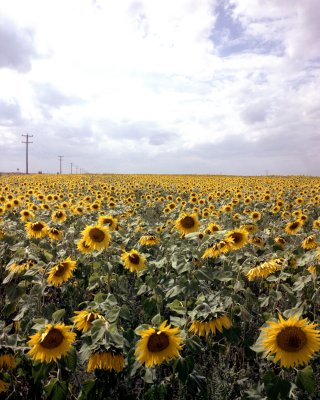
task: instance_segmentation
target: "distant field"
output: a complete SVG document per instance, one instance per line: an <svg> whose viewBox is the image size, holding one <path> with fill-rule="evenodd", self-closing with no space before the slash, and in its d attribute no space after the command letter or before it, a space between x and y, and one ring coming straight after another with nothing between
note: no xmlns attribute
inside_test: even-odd
<svg viewBox="0 0 320 400"><path fill-rule="evenodd" d="M0 331L0 394L11 399L169 399L319 399L320 383L319 279L320 269L320 177L261 177L150 175L0 175Z"/></svg>

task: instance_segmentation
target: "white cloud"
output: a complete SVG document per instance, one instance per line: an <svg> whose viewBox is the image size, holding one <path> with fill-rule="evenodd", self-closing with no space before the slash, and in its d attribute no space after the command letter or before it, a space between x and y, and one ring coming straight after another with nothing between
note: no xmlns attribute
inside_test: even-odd
<svg viewBox="0 0 320 400"><path fill-rule="evenodd" d="M320 117L319 70L318 25L320 6L316 0L267 0L232 0L221 3L216 0L167 0L160 2L153 0L107 2L103 0L56 0L1 0L0 12L5 18L11 37L22 39L21 32L29 32L28 42L16 41L8 54L17 65L0 63L0 104L7 105L3 112L12 119L0 119L0 132L6 157L1 157L0 170L23 168L23 146L19 147L21 133L34 133L34 143L29 150L34 157L34 170L56 170L56 154L64 154L67 160L83 163L83 168L101 172L111 167L115 172L192 172L231 172L252 171L254 157L246 157L250 143L261 144L260 158L261 170L272 164L278 173L299 172L294 170L296 155L285 151L267 151L267 139L272 137L275 144L294 134L296 146L303 137L307 141L304 152L311 153L320 146L314 139ZM222 157L209 159L201 149L214 149L217 145ZM316 166L304 163L303 173L317 173ZM240 151L231 152L230 141L236 147Z"/></svg>

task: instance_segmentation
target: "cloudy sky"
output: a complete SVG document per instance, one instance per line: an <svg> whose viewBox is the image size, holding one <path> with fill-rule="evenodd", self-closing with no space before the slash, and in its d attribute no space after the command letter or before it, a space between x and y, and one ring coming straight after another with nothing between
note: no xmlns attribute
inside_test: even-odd
<svg viewBox="0 0 320 400"><path fill-rule="evenodd" d="M63 156L62 172L69 173L72 165L89 172L154 173L239 174L243 175L290 174L320 175L320 23L320 0L5 0L0 0L0 171L25 171L25 147L22 134L33 134L29 155L29 171L58 172L59 168L58 154Z"/></svg>

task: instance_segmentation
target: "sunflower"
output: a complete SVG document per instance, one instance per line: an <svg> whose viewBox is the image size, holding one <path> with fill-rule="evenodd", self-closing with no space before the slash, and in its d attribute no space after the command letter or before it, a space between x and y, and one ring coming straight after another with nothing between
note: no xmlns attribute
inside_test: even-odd
<svg viewBox="0 0 320 400"><path fill-rule="evenodd" d="M100 352L95 352L90 356L87 367L87 372L89 373L97 369L99 369L120 372L124 369L124 356L120 353L116 353L112 351L104 351Z"/></svg>
<svg viewBox="0 0 320 400"><path fill-rule="evenodd" d="M242 248L248 241L248 234L247 230L239 228L234 230L227 233L224 239L226 241L230 243L231 250L234 250Z"/></svg>
<svg viewBox="0 0 320 400"><path fill-rule="evenodd" d="M83 238L87 244L88 245L94 250L101 250L107 248L109 245L111 237L110 236L109 229L105 227L100 225L96 225L92 226L90 225L85 228L82 232Z"/></svg>
<svg viewBox="0 0 320 400"><path fill-rule="evenodd" d="M84 254L88 254L92 253L93 249L91 246L89 246L84 238L82 238L78 241L77 246L78 250L82 253Z"/></svg>
<svg viewBox="0 0 320 400"><path fill-rule="evenodd" d="M48 237L53 240L61 240L63 236L63 232L62 231L57 229L53 227L48 227L46 232Z"/></svg>
<svg viewBox="0 0 320 400"><path fill-rule="evenodd" d="M160 239L156 236L154 235L150 235L144 235L140 237L139 242L140 244L149 246L154 245L158 245L156 244L160 243Z"/></svg>
<svg viewBox="0 0 320 400"><path fill-rule="evenodd" d="M147 367L151 367L154 365L158 365L166 361L179 357L179 352L182 348L181 342L183 341L183 338L179 336L180 330L176 327L171 329L171 324L167 325L167 321L164 321L158 328L150 327L140 331L138 333L141 337L136 346L135 354L139 362Z"/></svg>
<svg viewBox="0 0 320 400"><path fill-rule="evenodd" d="M211 222L212 223L209 223L206 229L206 233L210 235L210 234L214 234L213 233L221 230L221 226L215 223Z"/></svg>
<svg viewBox="0 0 320 400"><path fill-rule="evenodd" d="M29 219L33 219L35 214L30 211L26 209L25 209L20 212L20 220L23 222L25 222L29 220Z"/></svg>
<svg viewBox="0 0 320 400"><path fill-rule="evenodd" d="M273 259L265 262L253 268L248 271L247 276L248 280L251 281L257 278L263 278L267 277L273 273L274 272L278 270L283 266L285 262L285 258L279 258L277 259Z"/></svg>
<svg viewBox="0 0 320 400"><path fill-rule="evenodd" d="M274 240L277 245L281 247L285 247L283 246L287 243L285 239L286 238L280 237L276 237Z"/></svg>
<svg viewBox="0 0 320 400"><path fill-rule="evenodd" d="M48 283L53 285L56 286L60 286L62 283L67 281L72 275L73 270L76 268L76 261L72 261L70 257L68 257L68 258L64 260L59 262L58 264L53 266L49 271L48 277L47 279Z"/></svg>
<svg viewBox="0 0 320 400"><path fill-rule="evenodd" d="M28 268L28 267L27 263L23 260L23 261L13 263L8 266L7 265L7 270L12 273L15 274L21 274L27 270Z"/></svg>
<svg viewBox="0 0 320 400"><path fill-rule="evenodd" d="M257 211L253 211L250 215L250 216L253 221L257 221L261 219L261 213Z"/></svg>
<svg viewBox="0 0 320 400"><path fill-rule="evenodd" d="M52 221L57 222L63 223L61 222L63 222L67 219L67 215L65 211L63 210L56 210L58 211L54 211L51 216Z"/></svg>
<svg viewBox="0 0 320 400"><path fill-rule="evenodd" d="M88 310L84 310L80 311L75 311L76 316L75 316L71 319L75 324L76 329L83 332L83 333L87 332L90 328L93 321L97 319L105 319L100 313Z"/></svg>
<svg viewBox="0 0 320 400"><path fill-rule="evenodd" d="M32 347L28 353L35 361L45 362L48 363L52 361L57 361L63 356L67 354L71 348L72 344L76 338L76 333L70 331L72 326L67 326L62 323L59 324L49 324L45 326L44 330L35 334L29 337L28 345Z"/></svg>
<svg viewBox="0 0 320 400"><path fill-rule="evenodd" d="M314 220L313 223L313 228L318 229L320 229L320 219L316 219L318 220Z"/></svg>
<svg viewBox="0 0 320 400"><path fill-rule="evenodd" d="M240 229L242 229L246 230L249 234L253 234L257 232L257 225L253 224L245 224L240 226Z"/></svg>
<svg viewBox="0 0 320 400"><path fill-rule="evenodd" d="M189 332L191 332L199 336L208 336L212 332L214 336L215 335L217 330L221 333L222 333L223 329L228 329L232 326L232 322L231 321L228 317L227 315L223 315L205 322L198 321L196 320L192 321L191 327L189 328Z"/></svg>
<svg viewBox="0 0 320 400"><path fill-rule="evenodd" d="M319 245L319 244L316 240L316 235L314 234L307 237L302 241L301 245L303 249L308 250L317 248Z"/></svg>
<svg viewBox="0 0 320 400"><path fill-rule="evenodd" d="M265 246L265 242L261 237L257 236L254 236L248 239L249 243L257 247L262 248Z"/></svg>
<svg viewBox="0 0 320 400"><path fill-rule="evenodd" d="M2 354L0 354L0 370L5 369L14 369L16 366L15 358L14 355L6 353Z"/></svg>
<svg viewBox="0 0 320 400"><path fill-rule="evenodd" d="M0 394L3 393L7 392L10 386L10 384L6 382L1 379L0 380Z"/></svg>
<svg viewBox="0 0 320 400"><path fill-rule="evenodd" d="M308 323L307 319L301 319L296 315L290 317L286 321L279 313L279 319L277 322L271 321L267 321L268 326L260 329L262 330L261 344L267 352L267 354L274 354L274 363L280 361L280 365L287 368L307 364L314 354L320 350L320 331L316 329L317 325L314 323Z"/></svg>
<svg viewBox="0 0 320 400"><path fill-rule="evenodd" d="M221 254L229 252L231 249L230 241L222 240L221 241L217 243L211 247L206 250L202 257L202 258L207 259L205 258L210 258L218 256Z"/></svg>
<svg viewBox="0 0 320 400"><path fill-rule="evenodd" d="M303 224L303 222L299 220L296 220L292 222L288 222L285 228L285 232L288 234L294 234L298 232L301 228Z"/></svg>
<svg viewBox="0 0 320 400"><path fill-rule="evenodd" d="M43 222L42 221L39 221L35 222L27 222L25 225L28 237L33 238L42 238L46 236L47 225Z"/></svg>
<svg viewBox="0 0 320 400"><path fill-rule="evenodd" d="M183 234L186 234L198 231L200 224L199 222L196 214L188 214L184 213L175 221L175 226L178 231Z"/></svg>
<svg viewBox="0 0 320 400"><path fill-rule="evenodd" d="M137 250L133 249L131 251L123 253L121 256L121 260L122 259L124 263L124 267L132 272L138 272L144 269L145 267L145 257L140 254Z"/></svg>
<svg viewBox="0 0 320 400"><path fill-rule="evenodd" d="M110 231L115 231L118 225L118 219L110 215L103 215L98 218L98 225L107 225Z"/></svg>

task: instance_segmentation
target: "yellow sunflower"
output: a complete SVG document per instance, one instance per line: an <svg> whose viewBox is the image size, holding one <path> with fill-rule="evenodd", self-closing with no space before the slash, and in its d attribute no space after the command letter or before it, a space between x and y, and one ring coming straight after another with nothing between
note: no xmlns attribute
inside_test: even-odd
<svg viewBox="0 0 320 400"><path fill-rule="evenodd" d="M27 354L31 356L35 361L45 362L48 363L52 361L57 361L63 356L67 354L71 348L72 344L76 338L76 333L70 331L72 326L67 326L62 323L58 324L49 324L45 326L44 330L35 334L30 337L28 344L31 348Z"/></svg>
<svg viewBox="0 0 320 400"><path fill-rule="evenodd" d="M257 225L253 224L245 224L240 226L240 229L242 229L246 230L249 234L253 234L257 232Z"/></svg>
<svg viewBox="0 0 320 400"><path fill-rule="evenodd" d="M313 223L313 228L318 229L320 229L320 219L316 219L318 220L314 220Z"/></svg>
<svg viewBox="0 0 320 400"><path fill-rule="evenodd" d="M20 214L21 217L20 218L21 221L24 222L29 221L27 220L32 219L34 218L34 214L33 212L26 209L25 209L21 211Z"/></svg>
<svg viewBox="0 0 320 400"><path fill-rule="evenodd" d="M178 231L183 234L186 234L198 231L200 224L199 222L196 214L188 214L184 213L175 221L175 226Z"/></svg>
<svg viewBox="0 0 320 400"><path fill-rule="evenodd" d="M67 215L64 210L56 210L58 211L54 211L51 216L52 221L56 222L60 222L60 223L64 222L67 218Z"/></svg>
<svg viewBox="0 0 320 400"><path fill-rule="evenodd" d="M49 271L48 277L47 280L49 284L51 284L55 286L59 286L64 282L65 282L71 278L73 271L76 267L76 261L72 261L70 257L68 257L68 258L64 260L59 262L58 264L53 266Z"/></svg>
<svg viewBox="0 0 320 400"><path fill-rule="evenodd" d="M78 241L77 246L78 250L82 253L84 254L88 254L92 253L94 249L90 246L89 246L84 238L82 238Z"/></svg>
<svg viewBox="0 0 320 400"><path fill-rule="evenodd" d="M93 226L87 226L82 232L83 238L87 244L89 246L94 250L101 250L107 248L109 245L111 237L110 236L109 229L103 226L99 225L95 225Z"/></svg>
<svg viewBox="0 0 320 400"><path fill-rule="evenodd" d="M43 222L42 221L39 221L35 222L27 222L25 225L28 237L33 238L42 238L46 236L47 225Z"/></svg>
<svg viewBox="0 0 320 400"><path fill-rule="evenodd" d="M97 369L101 369L103 370L121 372L123 369L125 364L123 355L120 353L116 353L112 351L104 351L100 352L95 352L90 356L87 367L87 372L89 373Z"/></svg>
<svg viewBox="0 0 320 400"><path fill-rule="evenodd" d="M191 328L190 326L189 331L199 336L207 336L211 333L216 334L216 330L222 333L223 329L228 329L232 326L232 322L231 321L226 314L218 317L205 322L198 321L196 320L192 321Z"/></svg>
<svg viewBox="0 0 320 400"><path fill-rule="evenodd" d="M146 267L145 264L146 260L144 256L140 254L137 250L133 249L131 251L123 253L121 256L121 260L122 259L124 263L124 267L132 272L138 272L142 270Z"/></svg>
<svg viewBox="0 0 320 400"><path fill-rule="evenodd" d="M274 272L280 269L284 264L286 260L283 258L279 258L277 259L273 259L265 262L253 268L248 271L247 276L248 280L251 281L257 278L264 278L269 276L270 275Z"/></svg>
<svg viewBox="0 0 320 400"><path fill-rule="evenodd" d="M281 247L284 247L287 242L286 242L285 238L281 237L276 237L274 240L277 245Z"/></svg>
<svg viewBox="0 0 320 400"><path fill-rule="evenodd" d="M116 229L118 225L118 219L110 215L103 215L98 218L98 225L106 225L109 229L111 231L117 230Z"/></svg>
<svg viewBox="0 0 320 400"><path fill-rule="evenodd" d="M92 324L93 321L97 319L105 319L100 313L88 310L83 310L81 311L75 311L76 316L75 316L71 319L75 324L76 329L83 332L83 333L87 332L90 328Z"/></svg>
<svg viewBox="0 0 320 400"><path fill-rule="evenodd" d="M278 322L270 321L267 322L268 326L260 329L262 330L261 344L267 352L267 354L274 354L274 363L280 361L280 365L287 368L307 364L314 354L320 350L320 331L316 329L317 325L314 323L308 323L307 319L300 319L297 315L289 317L286 321L280 314Z"/></svg>
<svg viewBox="0 0 320 400"><path fill-rule="evenodd" d="M316 235L314 234L307 237L302 241L301 245L303 249L308 250L317 248L319 245L319 244L316 240Z"/></svg>
<svg viewBox="0 0 320 400"><path fill-rule="evenodd" d="M221 254L229 252L231 250L231 246L230 242L225 240L221 240L221 241L217 243L211 247L206 250L202 257L204 259L216 257L220 255Z"/></svg>
<svg viewBox="0 0 320 400"><path fill-rule="evenodd" d="M0 354L0 370L5 369L14 369L16 366L15 358L14 355L6 353L2 354Z"/></svg>
<svg viewBox="0 0 320 400"><path fill-rule="evenodd" d="M292 222L288 222L285 228L285 232L288 234L294 234L298 232L301 228L303 226L303 222L299 220L296 220Z"/></svg>
<svg viewBox="0 0 320 400"><path fill-rule="evenodd" d="M227 233L224 239L226 241L230 243L230 247L232 251L233 250L239 249L246 245L248 241L248 234L247 230L239 228L234 230Z"/></svg>
<svg viewBox="0 0 320 400"><path fill-rule="evenodd" d="M183 341L183 338L179 336L180 330L176 327L171 329L171 324L167 325L167 321L164 321L158 328L150 327L139 332L138 332L141 337L136 346L135 354L139 362L146 365L146 367L151 367L154 365L158 365L166 361L179 357L179 352L182 348L181 342Z"/></svg>
<svg viewBox="0 0 320 400"><path fill-rule="evenodd" d="M53 240L61 240L63 236L63 232L62 231L57 229L53 227L48 227L46 232L48 237Z"/></svg>
<svg viewBox="0 0 320 400"><path fill-rule="evenodd" d="M257 221L261 219L261 213L257 211L253 211L250 215L250 216L253 221Z"/></svg>
<svg viewBox="0 0 320 400"><path fill-rule="evenodd" d="M156 245L161 242L160 241L160 240L157 236L149 234L150 235L144 235L140 237L139 242L140 244L148 246Z"/></svg>

